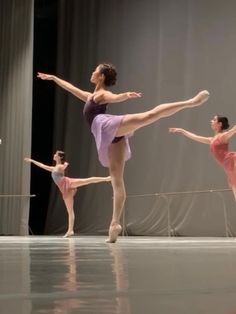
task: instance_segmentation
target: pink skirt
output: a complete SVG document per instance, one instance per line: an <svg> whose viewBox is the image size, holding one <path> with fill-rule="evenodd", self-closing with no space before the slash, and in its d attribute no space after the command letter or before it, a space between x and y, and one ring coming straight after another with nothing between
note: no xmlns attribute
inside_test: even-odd
<svg viewBox="0 0 236 314"><path fill-rule="evenodd" d="M93 134L95 139L98 155L99 160L101 164L105 167L109 167L108 149L110 144L116 145L111 143L114 139L120 124L124 116L125 115L116 115L102 114L98 114L94 119L91 126L91 131ZM125 140L125 161L131 158L131 152L128 139L133 133L124 136Z"/></svg>
<svg viewBox="0 0 236 314"><path fill-rule="evenodd" d="M229 186L232 187L236 187L236 153L234 152L228 152L223 162L223 167L227 175L228 181Z"/></svg>
<svg viewBox="0 0 236 314"><path fill-rule="evenodd" d="M73 197L74 196L77 190L78 189L72 188L71 187L71 181L69 177L67 177L63 176L61 180L59 181L57 185L62 194L63 199L67 198L72 193L73 193Z"/></svg>

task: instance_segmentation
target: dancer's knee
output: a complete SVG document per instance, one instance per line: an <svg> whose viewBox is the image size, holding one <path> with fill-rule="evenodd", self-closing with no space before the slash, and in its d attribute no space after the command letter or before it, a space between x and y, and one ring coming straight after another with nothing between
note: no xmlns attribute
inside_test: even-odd
<svg viewBox="0 0 236 314"><path fill-rule="evenodd" d="M157 112L153 109L149 111L144 114L141 119L139 123L141 127L142 126L145 126L150 124L159 119L159 114L157 114Z"/></svg>

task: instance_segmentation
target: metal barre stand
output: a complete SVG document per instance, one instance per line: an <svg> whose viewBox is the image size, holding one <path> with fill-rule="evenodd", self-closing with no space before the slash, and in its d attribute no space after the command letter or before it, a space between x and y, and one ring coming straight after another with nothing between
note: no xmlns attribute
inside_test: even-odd
<svg viewBox="0 0 236 314"><path fill-rule="evenodd" d="M168 236L172 236L171 232L170 211L170 196L174 196L192 194L217 193L222 202L223 206L223 210L225 223L225 233L226 237L232 236L229 233L227 222L227 213L225 204L224 199L222 193L225 192L232 192L232 190L227 188L228 189L220 189L202 190L192 191L172 192L165 192L149 194L147 194L127 195L127 199L130 198L149 197L154 196L162 198L166 201L167 205L167 218L168 226L167 224L168 232ZM122 236L128 235L127 234L126 230L125 217L125 210L123 211L122 220Z"/></svg>

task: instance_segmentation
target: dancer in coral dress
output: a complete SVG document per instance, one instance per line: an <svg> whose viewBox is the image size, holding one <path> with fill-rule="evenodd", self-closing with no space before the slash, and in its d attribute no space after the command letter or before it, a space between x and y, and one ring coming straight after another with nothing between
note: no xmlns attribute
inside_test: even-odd
<svg viewBox="0 0 236 314"><path fill-rule="evenodd" d="M49 166L42 163L34 160L30 158L24 158L25 162L30 162L43 169L51 172L52 178L55 183L58 187L62 194L63 199L68 213L68 229L64 237L68 237L74 235L74 221L75 217L74 212L74 197L76 193L78 187L94 183L107 182L111 181L111 176L105 177L100 177L78 178L70 178L65 176L64 173L69 164L65 160L65 154L61 151L57 151L54 155L55 166Z"/></svg>
<svg viewBox="0 0 236 314"><path fill-rule="evenodd" d="M180 133L193 140L199 142L210 145L210 150L212 154L215 159L223 168L227 176L229 185L234 193L235 201L236 199L236 152L229 152L228 147L229 143L229 139L236 133L236 126L233 126L230 130L226 131L229 127L228 118L217 115L211 120L211 127L214 132L214 137L206 137L200 136L180 128L171 128L168 130L172 133Z"/></svg>
<svg viewBox="0 0 236 314"><path fill-rule="evenodd" d="M148 111L134 114L116 115L112 115L106 114L106 109L108 104L121 102L134 98L141 97L141 94L136 92L127 92L116 94L109 91L108 87L115 84L117 72L113 65L104 63L98 65L91 75L90 81L95 85L95 89L93 93L84 91L61 79L53 75L38 73L38 77L44 80L52 80L62 88L66 90L85 102L84 111L84 115L89 125L94 136L97 148L99 160L103 166L108 167L110 172L113 191L113 213L109 231L109 238L107 242L112 243L116 242L118 236L121 231L120 220L123 209L126 196L124 181L124 175L125 161L129 159L131 155L128 139L133 133L133 132L162 118L170 116L181 110L201 105L210 97L208 91L202 91L193 98L183 101L158 105Z"/></svg>

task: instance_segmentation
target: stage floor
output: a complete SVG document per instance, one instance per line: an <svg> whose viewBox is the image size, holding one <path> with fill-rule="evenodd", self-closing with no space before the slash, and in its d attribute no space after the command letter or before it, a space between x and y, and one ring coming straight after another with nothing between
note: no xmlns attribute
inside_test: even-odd
<svg viewBox="0 0 236 314"><path fill-rule="evenodd" d="M95 314L174 314L231 314L236 313L236 240L232 238L189 238L141 237L120 237L116 244L106 244L104 236L78 236L68 239L53 236L7 237L1 236L0 241L0 314L6 314L53 313L76 314L80 313Z"/></svg>

